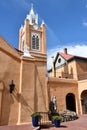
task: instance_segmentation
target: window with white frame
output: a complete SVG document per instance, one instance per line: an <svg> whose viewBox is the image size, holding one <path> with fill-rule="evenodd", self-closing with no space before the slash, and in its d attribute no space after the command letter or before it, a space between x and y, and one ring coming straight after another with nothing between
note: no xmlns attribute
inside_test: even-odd
<svg viewBox="0 0 87 130"><path fill-rule="evenodd" d="M35 33L32 33L32 49L37 50L41 49L40 48L40 35Z"/></svg>

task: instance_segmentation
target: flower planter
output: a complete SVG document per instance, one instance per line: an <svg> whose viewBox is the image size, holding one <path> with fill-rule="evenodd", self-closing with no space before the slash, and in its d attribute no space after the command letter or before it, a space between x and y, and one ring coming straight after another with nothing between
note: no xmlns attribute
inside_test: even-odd
<svg viewBox="0 0 87 130"><path fill-rule="evenodd" d="M55 127L60 127L60 121L58 120L54 120L54 123Z"/></svg>
<svg viewBox="0 0 87 130"><path fill-rule="evenodd" d="M35 127L39 126L38 125L38 117L32 117L32 125Z"/></svg>
<svg viewBox="0 0 87 130"><path fill-rule="evenodd" d="M53 117L52 115L52 120L54 123L55 127L60 127L60 123L62 119L63 118L59 115L54 115Z"/></svg>
<svg viewBox="0 0 87 130"><path fill-rule="evenodd" d="M32 119L32 124L35 128L36 127L39 125L39 121L40 121L42 116L41 116L39 112L36 112L31 115Z"/></svg>

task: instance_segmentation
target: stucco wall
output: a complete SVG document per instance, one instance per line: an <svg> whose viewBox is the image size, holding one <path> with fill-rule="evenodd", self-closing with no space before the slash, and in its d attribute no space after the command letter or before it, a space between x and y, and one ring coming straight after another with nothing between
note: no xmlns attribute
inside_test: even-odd
<svg viewBox="0 0 87 130"><path fill-rule="evenodd" d="M11 55L5 52L4 53L2 49L0 52L0 81L2 81L4 86L4 89L2 95L2 99L1 114L0 123L1 125L8 124L16 124L18 120L18 104L19 100L18 95L19 88L20 78L20 60L17 59ZM12 80L13 80L13 81L15 85L15 89L13 93L14 94L10 94L9 89L9 84L10 84Z"/></svg>
<svg viewBox="0 0 87 130"><path fill-rule="evenodd" d="M21 88L22 86L21 91L21 117L20 122L22 123L31 121L31 114L36 111L36 112L39 111L46 111L46 62L40 62L39 60L39 62L32 58L33 59L23 58L22 63L22 81Z"/></svg>
<svg viewBox="0 0 87 130"><path fill-rule="evenodd" d="M87 61L86 63L83 59L83 61L77 61L76 63L77 69L78 79L81 80L87 79Z"/></svg>
<svg viewBox="0 0 87 130"><path fill-rule="evenodd" d="M78 114L78 86L77 81L68 79L67 80L65 79L52 78L48 78L48 85L47 86L48 90L49 102L50 102L52 96L56 96L58 109L60 113L61 112L64 111L66 108L66 96L69 92L70 93L74 94L76 102L76 111Z"/></svg>

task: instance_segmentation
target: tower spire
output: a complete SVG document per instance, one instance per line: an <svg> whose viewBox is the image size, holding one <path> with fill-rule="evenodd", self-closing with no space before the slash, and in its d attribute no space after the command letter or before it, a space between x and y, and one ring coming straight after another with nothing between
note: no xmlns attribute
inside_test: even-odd
<svg viewBox="0 0 87 130"><path fill-rule="evenodd" d="M29 20L31 25L36 24L38 25L38 14L35 14L34 11L33 7L33 3L31 3L31 8L29 14L27 16L28 21Z"/></svg>
<svg viewBox="0 0 87 130"><path fill-rule="evenodd" d="M31 3L31 7L30 14L33 14L34 15L33 3Z"/></svg>

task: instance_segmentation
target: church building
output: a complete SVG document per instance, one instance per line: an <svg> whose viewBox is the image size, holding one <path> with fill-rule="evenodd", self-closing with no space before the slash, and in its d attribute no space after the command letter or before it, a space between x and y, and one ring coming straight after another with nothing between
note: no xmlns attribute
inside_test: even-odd
<svg viewBox="0 0 87 130"><path fill-rule="evenodd" d="M0 125L7 125L22 124L31 122L31 114L34 112L47 112L49 109L49 104L53 96L57 97L56 98L57 106L59 112L61 112L66 109L68 109L74 111L78 114L86 114L87 112L87 58L72 55L67 52L67 48L64 49L64 53L62 52L58 52L55 59L53 57L52 67L49 71L48 69L49 76L47 78L47 62L46 41L46 26L43 20L42 23L39 27L38 20L38 16L39 15L34 12L33 6L32 6L29 13L26 18L23 26L21 26L19 33L19 48L17 49L13 48L4 38L0 36Z"/></svg>

